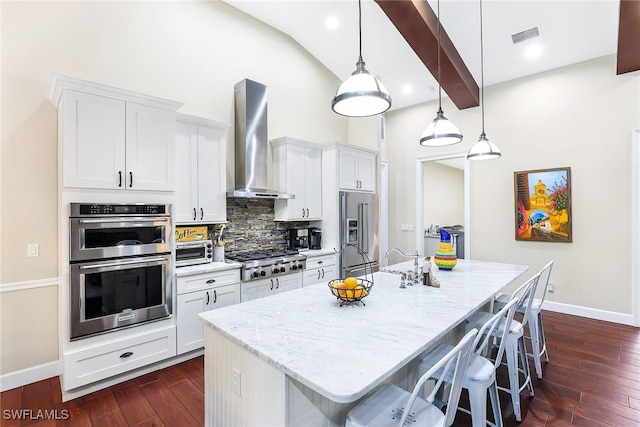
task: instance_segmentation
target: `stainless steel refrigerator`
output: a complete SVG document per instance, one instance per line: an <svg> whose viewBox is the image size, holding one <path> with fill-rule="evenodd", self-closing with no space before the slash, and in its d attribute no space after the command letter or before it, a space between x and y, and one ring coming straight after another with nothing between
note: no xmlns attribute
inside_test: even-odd
<svg viewBox="0 0 640 427"><path fill-rule="evenodd" d="M378 235L379 219L379 200L377 195L371 194L344 191L339 193L340 221L340 270L342 278L353 276L362 276L379 271L379 239Z"/></svg>

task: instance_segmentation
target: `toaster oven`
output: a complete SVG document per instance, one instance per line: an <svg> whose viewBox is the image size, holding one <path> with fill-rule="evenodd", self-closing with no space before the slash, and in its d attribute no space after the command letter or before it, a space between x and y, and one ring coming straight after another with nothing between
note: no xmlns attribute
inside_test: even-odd
<svg viewBox="0 0 640 427"><path fill-rule="evenodd" d="M204 240L200 241L176 242L176 261L175 263L176 267L181 267L209 263L213 261L213 245L211 240Z"/></svg>

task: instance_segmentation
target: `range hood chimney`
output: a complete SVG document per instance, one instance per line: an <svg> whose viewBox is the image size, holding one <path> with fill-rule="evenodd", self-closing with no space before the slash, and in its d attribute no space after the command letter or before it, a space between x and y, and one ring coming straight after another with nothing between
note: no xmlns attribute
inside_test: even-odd
<svg viewBox="0 0 640 427"><path fill-rule="evenodd" d="M267 125L267 87L260 83L245 79L235 85L234 89L235 97L235 190L226 194L231 197L282 199L294 199L295 195L268 189L268 148Z"/></svg>

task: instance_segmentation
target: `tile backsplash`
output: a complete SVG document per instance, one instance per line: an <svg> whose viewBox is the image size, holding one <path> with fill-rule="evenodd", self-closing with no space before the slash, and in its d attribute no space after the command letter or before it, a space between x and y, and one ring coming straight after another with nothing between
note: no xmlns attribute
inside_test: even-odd
<svg viewBox="0 0 640 427"><path fill-rule="evenodd" d="M291 228L310 226L308 222L274 222L274 199L236 198L228 197L227 202L227 217L228 223L224 232L226 239L225 251L245 250L267 248L288 248L287 230ZM217 237L221 225L209 226L209 231Z"/></svg>

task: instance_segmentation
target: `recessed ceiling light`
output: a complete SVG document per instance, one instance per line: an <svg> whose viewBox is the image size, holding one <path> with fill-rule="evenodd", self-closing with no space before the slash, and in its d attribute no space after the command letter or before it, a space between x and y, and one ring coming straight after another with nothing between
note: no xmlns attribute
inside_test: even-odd
<svg viewBox="0 0 640 427"><path fill-rule="evenodd" d="M534 43L529 46L525 49L525 54L528 59L535 59L542 55L543 49L542 45L538 43Z"/></svg>
<svg viewBox="0 0 640 427"><path fill-rule="evenodd" d="M334 30L338 28L339 23L338 19L334 16L331 16L326 19L325 24L327 28L328 29L333 31Z"/></svg>
<svg viewBox="0 0 640 427"><path fill-rule="evenodd" d="M402 92L405 94L409 94L413 92L413 87L411 85L407 84L406 84L402 86Z"/></svg>

